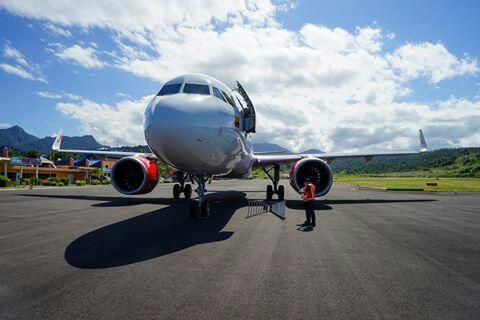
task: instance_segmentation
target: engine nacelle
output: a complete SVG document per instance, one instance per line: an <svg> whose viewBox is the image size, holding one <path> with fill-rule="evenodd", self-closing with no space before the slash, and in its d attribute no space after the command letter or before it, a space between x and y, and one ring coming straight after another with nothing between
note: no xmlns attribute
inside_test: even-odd
<svg viewBox="0 0 480 320"><path fill-rule="evenodd" d="M140 194L144 194L152 191L158 182L159 178L158 170L155 162L146 158L139 156L128 156L130 157L125 157L116 162L112 169L111 180L114 187L118 192L129 195Z"/></svg>
<svg viewBox="0 0 480 320"><path fill-rule="evenodd" d="M332 185L333 179L333 173L329 165L321 159L311 157L309 158L305 158L298 161L292 166L289 177L292 188L298 192L304 185L305 178L309 178L316 188L316 197L322 196L328 193Z"/></svg>

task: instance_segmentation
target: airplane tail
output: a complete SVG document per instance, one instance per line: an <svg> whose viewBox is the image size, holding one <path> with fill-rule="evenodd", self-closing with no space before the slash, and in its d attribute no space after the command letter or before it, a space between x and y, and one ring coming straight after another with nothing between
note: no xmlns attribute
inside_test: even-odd
<svg viewBox="0 0 480 320"><path fill-rule="evenodd" d="M58 151L59 150L60 150L63 133L63 130L61 129L58 133L55 139L53 144L52 145L52 150Z"/></svg>
<svg viewBox="0 0 480 320"><path fill-rule="evenodd" d="M420 152L424 152L428 151L428 147L425 139L424 136L422 129L419 129L420 146Z"/></svg>

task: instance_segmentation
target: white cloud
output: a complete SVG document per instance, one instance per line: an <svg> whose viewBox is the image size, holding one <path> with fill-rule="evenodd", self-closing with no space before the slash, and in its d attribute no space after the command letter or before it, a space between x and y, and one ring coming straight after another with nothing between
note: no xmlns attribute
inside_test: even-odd
<svg viewBox="0 0 480 320"><path fill-rule="evenodd" d="M88 69L99 68L103 68L105 65L105 63L99 60L96 55L96 50L91 47L87 47L83 48L78 45L74 45L67 48L62 49L55 54L57 57L63 60L73 62L82 66Z"/></svg>
<svg viewBox="0 0 480 320"><path fill-rule="evenodd" d="M62 95L58 94L51 93L51 92L44 91L40 91L36 93L38 94L38 96L49 99L61 99L62 97Z"/></svg>
<svg viewBox="0 0 480 320"><path fill-rule="evenodd" d="M8 44L6 44L4 48L4 55L5 57L13 59L18 63L24 66L28 66L28 64L23 54L19 51L10 45Z"/></svg>
<svg viewBox="0 0 480 320"><path fill-rule="evenodd" d="M68 99L73 100L78 100L82 99L82 97L74 94L70 93L63 92L63 96Z"/></svg>
<svg viewBox="0 0 480 320"><path fill-rule="evenodd" d="M392 32L385 33L376 25L357 28L353 31L310 24L306 24L297 31L284 29L275 19L275 12L291 8L291 3L283 2L277 7L267 0L254 3L250 1L225 1L219 2L184 0L159 5L154 1L139 1L127 0L110 2L84 1L76 3L46 1L40 6L33 1L0 0L0 5L19 15L48 21L57 25L85 28L96 27L110 29L116 48L107 52L101 46L82 43L66 48L60 44L50 44L50 51L62 59L75 62L87 68L101 68L108 65L97 57L109 57L108 66L118 68L138 76L161 82L184 72L200 72L212 75L231 85L237 79L245 86L257 108L259 122L254 140L275 142L297 151L313 147L329 151L347 151L415 148L417 143L417 129L423 127L431 146L476 145L479 137L479 99L448 99L444 101L425 103L400 103L400 98L411 94L410 80L425 76L433 85L447 79L480 73L477 60L468 56L457 57L442 44L423 43L402 45L391 52L384 51L383 44L395 36ZM147 97L139 100L126 99L115 105L103 104L81 99L74 103L58 103L57 109L80 122L83 131L114 143L118 137L122 143L144 143L140 119Z"/></svg>
<svg viewBox="0 0 480 320"><path fill-rule="evenodd" d="M49 83L48 82L45 78L41 77L37 77L35 76L31 73L25 70L20 66L14 66L9 64L1 63L0 66L1 69L6 72L20 77L25 79L34 80L45 83Z"/></svg>
<svg viewBox="0 0 480 320"><path fill-rule="evenodd" d="M8 43L4 47L3 54L5 58L11 59L15 61L18 65L13 65L4 63L0 64L0 68L6 72L12 74L16 75L25 79L34 80L39 81L44 83L48 83L45 77L41 74L40 66L36 64L32 64L27 61L25 56L17 49Z"/></svg>
<svg viewBox="0 0 480 320"><path fill-rule="evenodd" d="M10 128L12 125L7 123L0 123L0 129Z"/></svg>
<svg viewBox="0 0 480 320"><path fill-rule="evenodd" d="M13 0L0 0L0 6L20 16L49 21L56 24L68 26L74 25L86 28L95 27L109 28L117 31L142 32L146 30L158 30L167 25L176 25L199 26L210 28L212 20L221 23L239 23L248 22L256 25L271 24L276 23L273 18L276 8L269 0L248 1L228 0L221 1L197 0L191 0L169 1L160 3L154 0L146 0L142 1L130 0L117 1L111 0L102 1L88 0L79 2L46 0L39 5L38 1L30 0L19 1Z"/></svg>
<svg viewBox="0 0 480 320"><path fill-rule="evenodd" d="M49 99L53 99L58 100L64 98L71 100L75 100L76 101L81 99L83 98L79 96L71 93L68 93L64 92L60 94L46 91L40 91L36 93L41 97Z"/></svg>
<svg viewBox="0 0 480 320"><path fill-rule="evenodd" d="M115 145L117 142L123 145L128 145L145 144L142 127L143 119L143 113L147 103L154 96L148 96L138 100L124 100L114 105L97 103L89 100L83 100L77 103L56 103L57 110L70 117L79 121L81 125L81 131L90 134L111 145Z"/></svg>
<svg viewBox="0 0 480 320"><path fill-rule="evenodd" d="M71 32L57 25L55 25L51 23L48 23L44 24L45 31L46 30L55 35L63 36L64 37L71 38L72 36Z"/></svg>
<svg viewBox="0 0 480 320"><path fill-rule="evenodd" d="M479 68L477 60L468 57L460 59L456 57L447 50L444 45L440 43L434 44L426 42L418 44L407 44L399 48L392 54L386 57L392 64L394 68L399 70L401 77L405 79L413 79L421 76L425 76L429 78L430 82L435 83L458 76L475 74L479 72Z"/></svg>
<svg viewBox="0 0 480 320"><path fill-rule="evenodd" d="M126 98L130 98L130 95L122 92L118 92L116 95L120 97Z"/></svg>

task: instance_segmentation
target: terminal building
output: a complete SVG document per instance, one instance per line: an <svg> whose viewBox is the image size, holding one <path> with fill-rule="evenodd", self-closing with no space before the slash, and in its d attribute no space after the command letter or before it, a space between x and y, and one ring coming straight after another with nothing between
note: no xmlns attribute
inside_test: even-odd
<svg viewBox="0 0 480 320"><path fill-rule="evenodd" d="M0 165L3 175L18 183L25 178L34 178L42 179L54 177L69 179L72 184L77 180L85 180L90 179L92 168L101 168L103 176L110 177L112 165L116 162L113 160L105 160L99 159L93 156L85 156L78 160L71 158L61 159L57 161L53 162L44 157L40 157L35 159L29 158L13 157L9 157L8 148L3 147L0 159Z"/></svg>

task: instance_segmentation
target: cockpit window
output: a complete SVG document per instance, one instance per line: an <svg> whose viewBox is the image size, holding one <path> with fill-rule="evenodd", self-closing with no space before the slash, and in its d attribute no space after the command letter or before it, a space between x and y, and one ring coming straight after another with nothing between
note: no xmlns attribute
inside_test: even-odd
<svg viewBox="0 0 480 320"><path fill-rule="evenodd" d="M197 84L193 84L185 83L185 85L183 91L184 93L193 94L197 94L208 95L210 94L208 85Z"/></svg>
<svg viewBox="0 0 480 320"><path fill-rule="evenodd" d="M181 83L177 83L177 84L164 85L158 94L159 96L170 95L174 94L179 93L181 85Z"/></svg>
<svg viewBox="0 0 480 320"><path fill-rule="evenodd" d="M213 91L213 95L218 98L224 102L226 102L226 101L223 96L221 92L218 88L214 87L212 87Z"/></svg>
<svg viewBox="0 0 480 320"><path fill-rule="evenodd" d="M224 97L228 102L231 105L235 107L234 103L230 96L223 91L221 91Z"/></svg>

